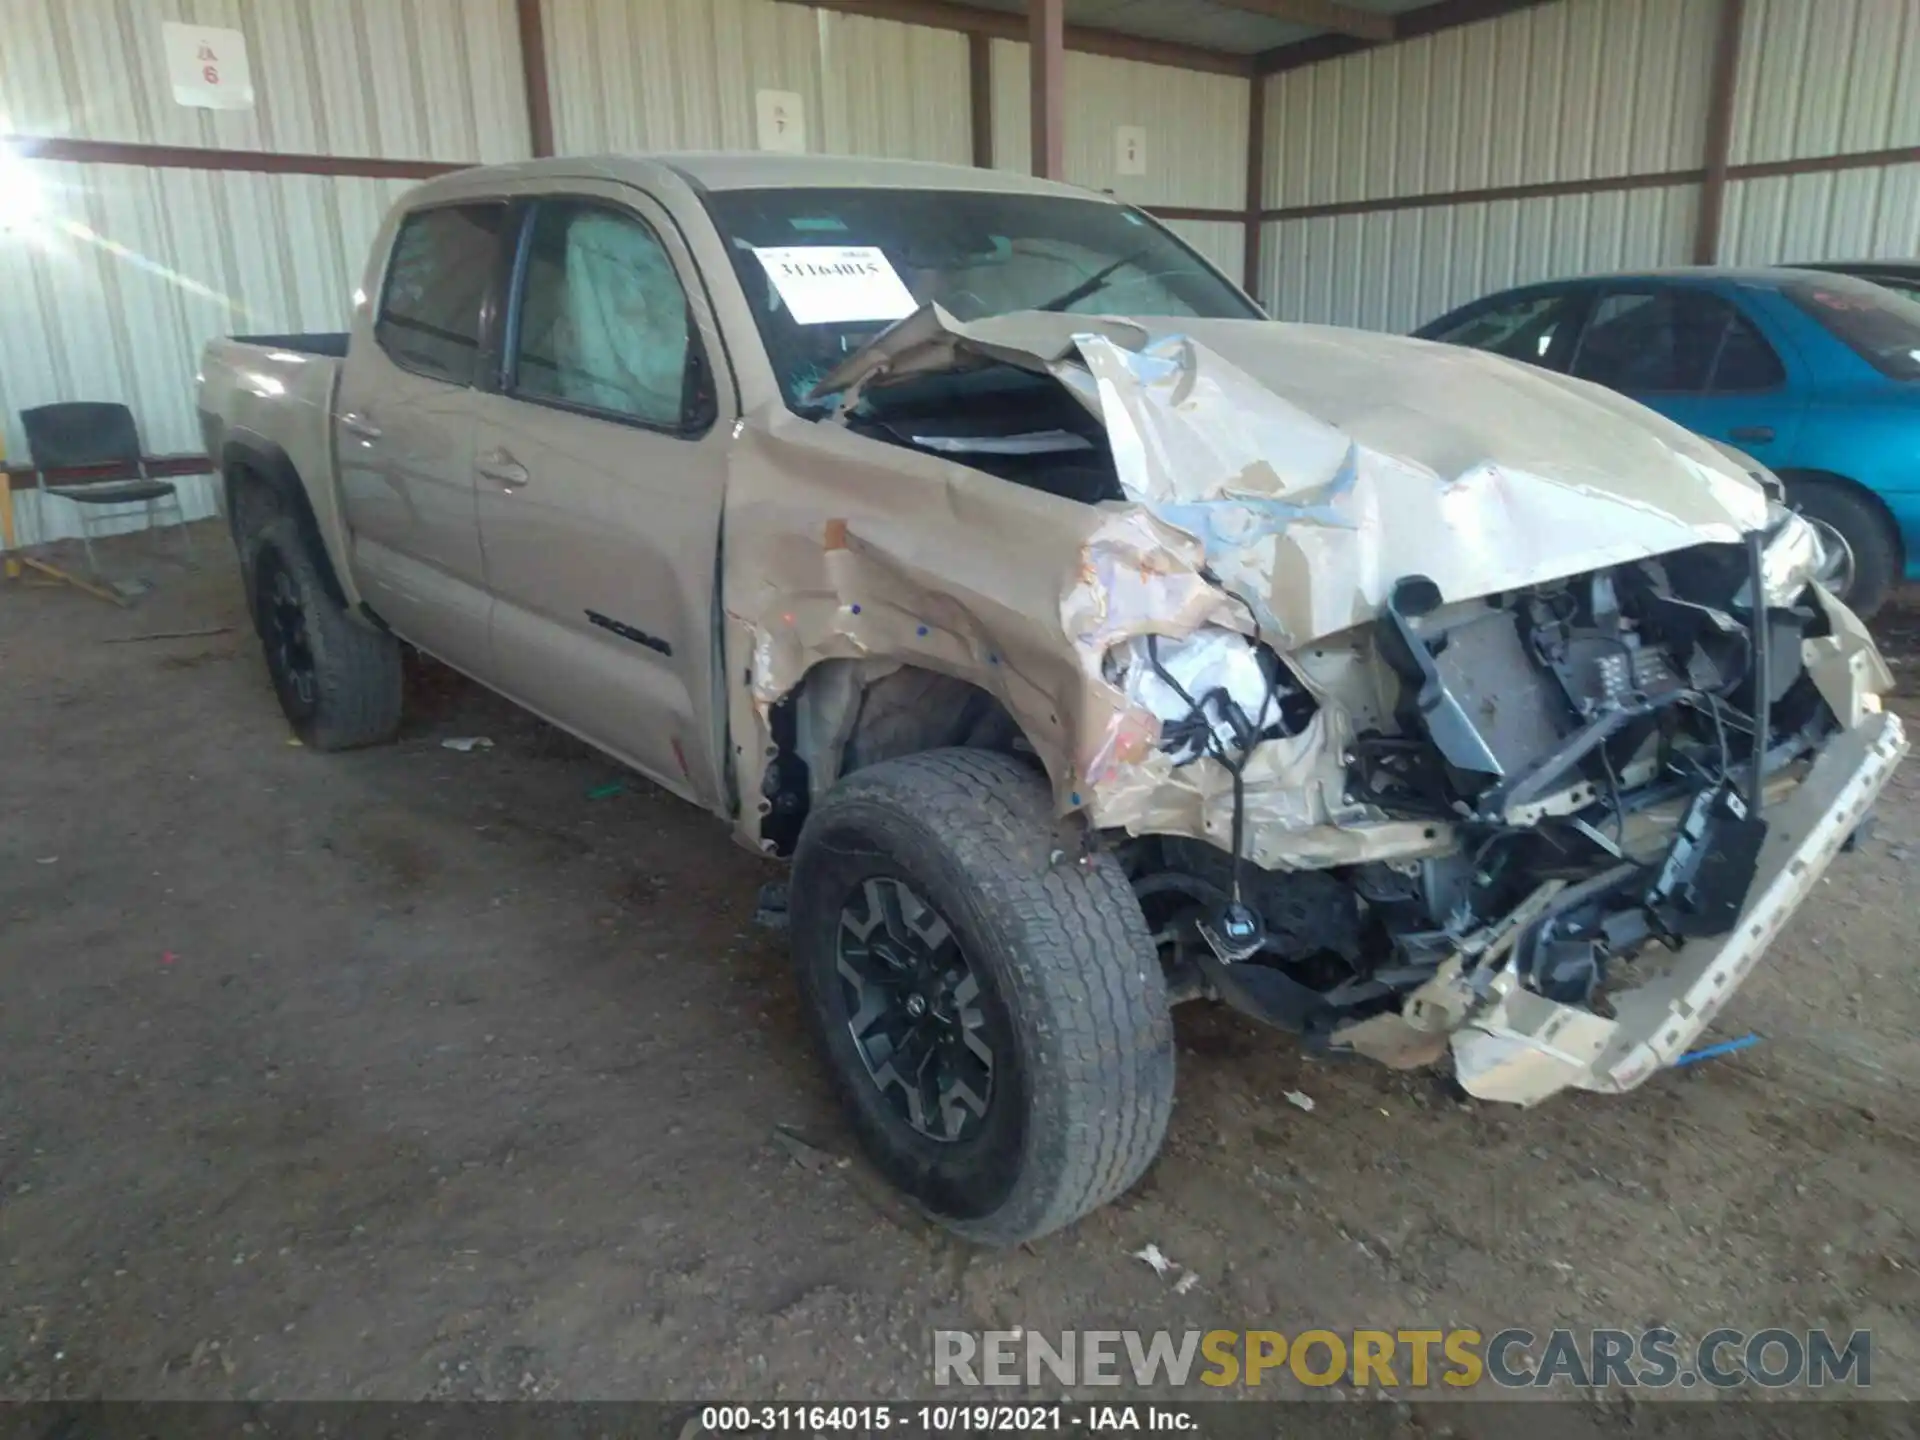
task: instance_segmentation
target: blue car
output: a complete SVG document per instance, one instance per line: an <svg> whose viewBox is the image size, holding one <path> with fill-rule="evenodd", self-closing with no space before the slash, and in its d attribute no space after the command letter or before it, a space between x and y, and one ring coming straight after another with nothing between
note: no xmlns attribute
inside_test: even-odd
<svg viewBox="0 0 1920 1440"><path fill-rule="evenodd" d="M1451 312L1415 332L1424 338L1486 350L1608 386L1709 438L1745 451L1781 478L1791 504L1828 537L1844 538L1852 560L1835 571L1848 603L1862 617L1873 614L1900 577L1920 578L1920 304L1863 278L1805 270L1697 268L1555 281L1502 292Z"/></svg>

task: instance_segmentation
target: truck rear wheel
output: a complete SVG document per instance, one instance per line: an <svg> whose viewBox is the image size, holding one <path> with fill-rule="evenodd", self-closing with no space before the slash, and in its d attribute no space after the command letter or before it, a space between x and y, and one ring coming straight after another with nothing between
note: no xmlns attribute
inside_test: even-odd
<svg viewBox="0 0 1920 1440"><path fill-rule="evenodd" d="M800 989L846 1113L874 1165L937 1220L974 1241L1008 1246L1056 1230L1121 1194L1140 1177L1159 1149L1170 1113L1174 1080L1172 1030L1163 974L1138 902L1115 859L1063 843L1044 778L1011 756L976 750L941 750L886 762L849 775L813 808L798 842L790 891L791 935Z"/></svg>
<svg viewBox="0 0 1920 1440"><path fill-rule="evenodd" d="M356 623L328 590L294 519L281 514L261 525L250 538L243 571L249 580L252 607L276 694L289 723L303 742L319 750L341 750L389 741L398 730L402 701L402 676L398 643L392 636Z"/></svg>

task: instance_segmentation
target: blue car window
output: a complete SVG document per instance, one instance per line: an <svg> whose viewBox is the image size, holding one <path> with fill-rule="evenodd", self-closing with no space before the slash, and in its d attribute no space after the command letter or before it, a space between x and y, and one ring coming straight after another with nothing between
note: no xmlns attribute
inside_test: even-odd
<svg viewBox="0 0 1920 1440"><path fill-rule="evenodd" d="M1486 351L1540 365L1546 364L1555 339L1561 333L1572 312L1572 297L1564 292L1526 297L1483 310L1431 338L1442 342Z"/></svg>
<svg viewBox="0 0 1920 1440"><path fill-rule="evenodd" d="M1710 388L1716 393L1749 392L1770 390L1784 384L1786 377L1784 367L1774 350L1745 317L1736 313L1725 331Z"/></svg>
<svg viewBox="0 0 1920 1440"><path fill-rule="evenodd" d="M1707 389L1722 342L1735 315L1730 303L1709 293L1682 288L1613 292L1600 299L1580 340L1572 366L1573 375L1625 392L1697 393Z"/></svg>

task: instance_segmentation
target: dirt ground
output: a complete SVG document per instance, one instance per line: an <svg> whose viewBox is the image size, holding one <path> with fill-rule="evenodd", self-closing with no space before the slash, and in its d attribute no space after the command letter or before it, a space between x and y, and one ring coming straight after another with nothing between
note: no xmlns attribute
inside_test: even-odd
<svg viewBox="0 0 1920 1440"><path fill-rule="evenodd" d="M930 1328L1618 1326L1870 1328L1878 1395L1920 1397L1915 892L1920 883L1920 767L1895 777L1874 838L1840 863L1715 1029L1765 1038L1739 1055L1665 1074L1626 1099L1571 1095L1534 1111L1455 1103L1433 1076L1304 1059L1289 1039L1202 1006L1180 1011L1179 1098L1165 1152L1137 1191L1066 1232L1007 1254L970 1249L903 1210L868 1170L783 1143L785 1125L837 1158L849 1145L798 1020L782 938L752 924L757 886L776 870L733 846L721 826L445 671L416 668L405 735L392 747L335 757L295 747L276 708L220 531L203 525L195 572L118 541L114 563L156 576L157 587L124 612L69 589L0 588L0 1397L887 1397L929 1392ZM1920 660L1920 604L1911 599L1884 626L1904 677ZM1200 1278L1184 1295L1131 1255L1150 1241ZM122 638L208 626L222 633L119 644ZM456 754L441 739L473 734L494 748Z"/></svg>

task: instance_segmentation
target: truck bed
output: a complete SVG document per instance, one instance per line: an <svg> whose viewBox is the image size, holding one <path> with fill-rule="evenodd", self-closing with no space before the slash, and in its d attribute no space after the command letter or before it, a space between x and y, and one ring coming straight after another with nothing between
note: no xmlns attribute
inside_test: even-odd
<svg viewBox="0 0 1920 1440"><path fill-rule="evenodd" d="M220 474L239 463L266 471L289 465L306 488L337 573L344 574L344 556L332 551L343 530L337 523L333 428L334 395L343 363L346 335L311 334L214 339L204 349L198 382L197 407L206 453Z"/></svg>
<svg viewBox="0 0 1920 1440"><path fill-rule="evenodd" d="M257 337L253 339L222 338L209 342L203 353L198 386L197 405L207 455L218 465L232 442L243 441L281 450L301 475L322 476L331 473L331 424L333 395L343 360L316 350L303 350L279 343L283 340L310 341L318 337Z"/></svg>

